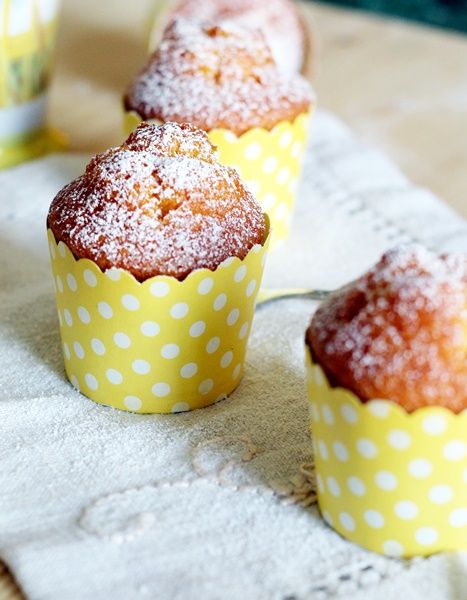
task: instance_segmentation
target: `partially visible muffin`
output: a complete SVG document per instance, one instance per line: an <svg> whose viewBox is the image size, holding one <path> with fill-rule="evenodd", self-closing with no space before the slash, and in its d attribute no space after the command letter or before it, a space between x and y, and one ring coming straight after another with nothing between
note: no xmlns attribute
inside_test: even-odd
<svg viewBox="0 0 467 600"><path fill-rule="evenodd" d="M167 16L166 23L178 17L208 21L230 20L242 26L261 30L272 52L275 61L281 71L291 74L300 71L304 64L307 45L306 34L295 4L290 0L216 0L179 0Z"/></svg>
<svg viewBox="0 0 467 600"><path fill-rule="evenodd" d="M292 121L299 115L308 111L314 96L309 83L299 75L288 77L280 72L261 32L226 22L213 24L177 19L166 29L162 42L145 67L131 83L124 98L125 110L136 112L142 120L154 119L160 121L190 122L206 131L221 127L239 135L256 127L271 129L278 123L285 120Z"/></svg>
<svg viewBox="0 0 467 600"><path fill-rule="evenodd" d="M87 258L95 262L102 271L115 267L126 270L140 281L156 275L167 275L182 280L193 270L201 268L215 269L227 258L233 256L243 259L254 245L264 243L265 223L261 208L244 186L235 170L217 163L214 148L205 133L190 124L169 123L159 127L142 123L121 146L109 150L93 158L82 175L60 191L50 206L47 222L56 239L65 243L77 259Z"/></svg>
<svg viewBox="0 0 467 600"><path fill-rule="evenodd" d="M307 331L306 339L315 361L323 368L332 385L349 389L363 401L382 398L394 401L410 412L420 407L434 405L443 406L457 413L467 408L467 257L463 255L446 255L438 256L419 246L407 246L387 252L378 264L356 281L336 292L318 308Z"/></svg>

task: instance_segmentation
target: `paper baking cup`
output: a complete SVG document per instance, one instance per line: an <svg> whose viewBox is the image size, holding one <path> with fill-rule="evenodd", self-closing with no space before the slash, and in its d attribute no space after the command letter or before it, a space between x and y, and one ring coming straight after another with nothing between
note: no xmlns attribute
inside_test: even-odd
<svg viewBox="0 0 467 600"><path fill-rule="evenodd" d="M243 260L231 256L214 271L202 269L192 272L182 283L173 277L157 276L140 283L126 271L113 268L103 273L94 262L86 259L76 260L66 245L57 241L49 229L48 234L66 372L73 386L94 401L120 409L144 413L165 413L185 411L210 405L231 393L240 382L249 332L254 312L256 296L260 286L268 241L254 247Z"/></svg>
<svg viewBox="0 0 467 600"><path fill-rule="evenodd" d="M308 133L311 112L300 114L293 122L282 121L271 130L255 128L239 136L226 129L215 129L207 133L210 139L218 149L219 162L235 168L262 208L270 217L272 233L272 246L286 239L288 236ZM128 134L141 122L140 116L133 111L125 113L125 129Z"/></svg>
<svg viewBox="0 0 467 600"><path fill-rule="evenodd" d="M441 551L467 549L467 411L457 415L441 407L426 407L409 414L394 402L377 399L363 404L353 393L341 388L332 388L320 366L313 364L307 347L308 392L311 409L311 425L317 478L319 507L326 522L344 537L373 551L392 556L428 555Z"/></svg>

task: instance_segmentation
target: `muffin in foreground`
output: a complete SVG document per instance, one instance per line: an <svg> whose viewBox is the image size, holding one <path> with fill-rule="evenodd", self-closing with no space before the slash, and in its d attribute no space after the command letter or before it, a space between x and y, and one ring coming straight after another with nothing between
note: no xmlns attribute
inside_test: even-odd
<svg viewBox="0 0 467 600"><path fill-rule="evenodd" d="M205 134L191 125L168 123L160 127L143 123L120 147L110 149L92 160L83 175L64 188L53 201L48 216L49 237L66 371L72 384L93 400L119 408L141 412L175 412L206 406L228 395L239 384L256 295L261 279L268 233L268 225L259 207L234 170L216 163L213 146Z"/></svg>
<svg viewBox="0 0 467 600"><path fill-rule="evenodd" d="M234 2L230 0L179 0L175 2L169 2L164 15L158 15L151 33L151 48L156 48L160 41L161 27L167 26L173 19L178 18L196 19L206 21L227 20L252 29L260 29L264 35L279 69L285 73L293 74L299 72L303 68L309 46L305 28L301 20L295 3L290 0L238 0Z"/></svg>
<svg viewBox="0 0 467 600"><path fill-rule="evenodd" d="M365 275L334 294L317 310L306 333L306 347L311 424L318 485L318 501L324 519L343 536L374 551L394 556L426 555L445 550L465 549L467 545L467 516L465 508L465 463L467 455L467 407L465 351L466 334L467 262L465 256L436 256L421 247L413 246L390 251Z"/></svg>
<svg viewBox="0 0 467 600"><path fill-rule="evenodd" d="M167 28L160 46L143 70L131 82L124 99L128 130L141 120L160 122L190 122L207 132L211 140L218 149L220 162L236 168L261 205L270 215L276 241L286 236L304 151L310 111L314 97L310 85L299 74L289 78L280 73L261 32L240 27L231 23L202 23L178 19Z"/></svg>

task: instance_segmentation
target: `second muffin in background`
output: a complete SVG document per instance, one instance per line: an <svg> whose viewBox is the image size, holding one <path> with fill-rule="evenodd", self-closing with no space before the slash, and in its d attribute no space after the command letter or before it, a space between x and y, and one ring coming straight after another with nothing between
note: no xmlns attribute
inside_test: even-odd
<svg viewBox="0 0 467 600"><path fill-rule="evenodd" d="M270 215L275 243L287 236L307 135L309 117L314 96L310 84L299 75L288 77L280 72L261 33L229 23L206 24L178 19L168 27L158 50L151 56L147 65L135 78L129 87L124 99L128 131L140 120L160 122L172 121L192 123L204 130L218 149L220 162L236 168L262 207Z"/></svg>
<svg viewBox="0 0 467 600"><path fill-rule="evenodd" d="M256 296L260 286L268 237L268 224L260 208L235 171L216 162L212 145L205 134L191 125L168 123L162 127L142 123L123 145L109 150L91 160L84 174L61 190L52 203L48 217L49 239L66 373L73 386L95 401L121 409L150 413L179 412L209 405L231 393L240 381Z"/></svg>

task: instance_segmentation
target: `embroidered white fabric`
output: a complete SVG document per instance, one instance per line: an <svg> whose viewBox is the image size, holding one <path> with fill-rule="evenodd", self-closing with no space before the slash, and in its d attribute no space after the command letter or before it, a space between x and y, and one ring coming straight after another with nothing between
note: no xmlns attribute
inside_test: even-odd
<svg viewBox="0 0 467 600"><path fill-rule="evenodd" d="M342 539L322 522L314 503L313 474L300 466L312 461L303 362L303 334L315 304L301 300L280 301L257 309L244 378L238 390L227 400L204 410L170 416L139 416L96 405L73 390L64 375L45 231L45 218L50 201L58 189L82 171L86 156L56 155L0 173L0 556L6 561L29 599L222 599L315 600L346 597L356 600L464 600L467 587L467 554L457 553L407 561L379 557ZM414 187L380 154L358 142L336 118L321 112L315 119L291 240L270 258L264 284L271 287L333 288L359 275L391 245L415 239L439 250L467 251L467 224L428 192Z"/></svg>

